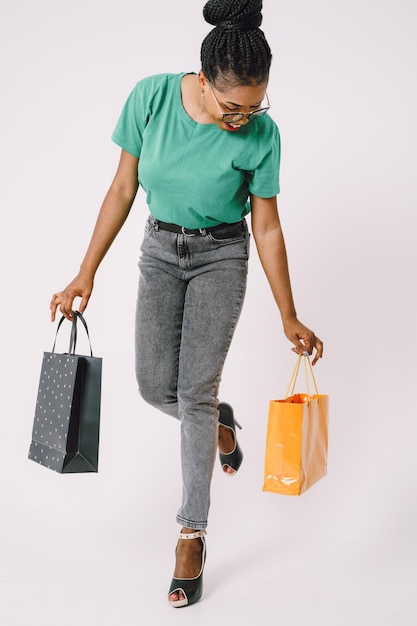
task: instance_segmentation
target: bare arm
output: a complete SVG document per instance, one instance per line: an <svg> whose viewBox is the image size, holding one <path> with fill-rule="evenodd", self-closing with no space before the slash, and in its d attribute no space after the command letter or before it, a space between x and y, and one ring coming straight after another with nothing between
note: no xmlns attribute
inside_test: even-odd
<svg viewBox="0 0 417 626"><path fill-rule="evenodd" d="M255 196L251 196L252 231L258 251L259 257L281 315L285 334L294 345L294 351L299 354L307 350L311 355L314 347L316 351L313 361L313 366L323 355L323 343L315 334L298 320L291 288L285 244L279 217L276 197L265 199Z"/></svg>
<svg viewBox="0 0 417 626"><path fill-rule="evenodd" d="M94 279L95 274L100 264L123 225L129 213L138 189L138 159L123 150L122 151L117 171L101 207L89 246L80 267L79 273L67 287L53 296L50 304L51 318L53 322L58 308L67 319L72 320L72 310L73 302L76 297L82 297L79 309L82 313L86 308L93 289Z"/></svg>

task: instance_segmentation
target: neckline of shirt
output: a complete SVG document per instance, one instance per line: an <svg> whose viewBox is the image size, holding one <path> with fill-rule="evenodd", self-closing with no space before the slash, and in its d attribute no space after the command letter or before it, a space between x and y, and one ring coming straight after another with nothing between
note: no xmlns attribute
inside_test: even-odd
<svg viewBox="0 0 417 626"><path fill-rule="evenodd" d="M209 131L218 130L221 132L216 123L204 124L196 121L191 118L186 111L184 107L182 99L181 86L182 80L184 76L190 74L195 75L195 72L183 72L177 75L177 82L175 94L175 102L178 110L182 118L187 124L195 129L202 130L205 132Z"/></svg>

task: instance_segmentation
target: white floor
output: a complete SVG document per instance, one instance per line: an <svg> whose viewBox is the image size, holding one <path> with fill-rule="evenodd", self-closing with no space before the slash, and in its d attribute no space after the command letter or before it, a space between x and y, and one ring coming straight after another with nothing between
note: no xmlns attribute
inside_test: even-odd
<svg viewBox="0 0 417 626"><path fill-rule="evenodd" d="M213 481L213 497L203 600L194 606L176 610L168 605L166 594L172 572L177 527L173 519L178 503L177 425L171 421L147 420L146 432L137 422L128 443L121 434L130 417L121 415L119 436L104 415L100 474L60 476L25 459L28 444L23 435L27 425L13 426L20 434L21 447L3 457L4 462L1 515L0 623L4 626L114 626L161 625L173 623L210 625L220 620L242 624L275 623L288 626L415 625L416 554L414 503L385 490L388 485L361 481L359 476L351 473L352 483L336 459L328 476L300 498L284 497L262 492L262 442L249 425L240 434L246 457L239 473L235 478L224 477L217 463ZM148 443L158 435L161 442L160 454L153 458ZM151 471L153 462L160 471Z"/></svg>

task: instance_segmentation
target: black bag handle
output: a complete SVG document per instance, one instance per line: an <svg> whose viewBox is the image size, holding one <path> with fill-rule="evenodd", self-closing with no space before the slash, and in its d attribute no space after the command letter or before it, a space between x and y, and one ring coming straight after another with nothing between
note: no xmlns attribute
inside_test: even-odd
<svg viewBox="0 0 417 626"><path fill-rule="evenodd" d="M93 356L93 353L87 324L83 316L80 311L73 311L73 317L68 354L75 354L77 339L77 320L80 319L83 325L86 332L89 344L90 350L90 356ZM58 333L63 322L66 318L62 316L58 324L58 325L52 350L54 354Z"/></svg>

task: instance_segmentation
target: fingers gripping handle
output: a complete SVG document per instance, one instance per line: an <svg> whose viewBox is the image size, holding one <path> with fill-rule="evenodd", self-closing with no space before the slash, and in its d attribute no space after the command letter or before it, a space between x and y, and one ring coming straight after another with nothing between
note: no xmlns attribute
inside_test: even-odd
<svg viewBox="0 0 417 626"><path fill-rule="evenodd" d="M310 372L314 386L316 394L319 394L317 385L308 353L302 354L298 355L297 361L288 386L285 397L288 397L294 394L295 388L296 383L302 358L304 361L304 365L305 373L307 388L308 395L310 395L309 380L309 373L307 367L308 362Z"/></svg>
<svg viewBox="0 0 417 626"><path fill-rule="evenodd" d="M77 322L79 318L83 325L86 332L90 349L90 356L93 356L93 353L88 329L87 324L83 316L79 311L75 311L73 317L70 339L69 348L68 354L75 354L77 339ZM58 325L52 350L54 353L56 344L58 333L62 324L66 317L62 316L58 324Z"/></svg>

